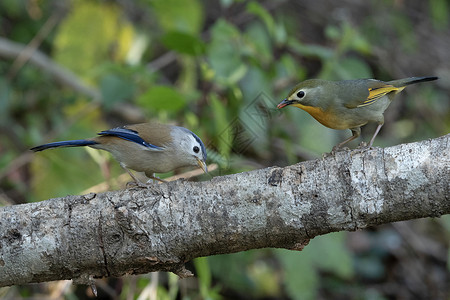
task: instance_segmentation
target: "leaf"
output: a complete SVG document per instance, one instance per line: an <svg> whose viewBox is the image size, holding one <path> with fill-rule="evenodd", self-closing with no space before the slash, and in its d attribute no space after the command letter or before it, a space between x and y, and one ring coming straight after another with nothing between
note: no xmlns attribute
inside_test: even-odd
<svg viewBox="0 0 450 300"><path fill-rule="evenodd" d="M63 21L59 27L55 38L54 55L55 60L80 75L85 77L91 75L91 72L103 62L107 61L111 54L115 54L115 59L125 59L125 55L131 45L130 41L133 34L133 30L130 24L120 17L120 11L116 5L106 2L79 1L72 7L71 12ZM113 46L116 51L111 53Z"/></svg>
<svg viewBox="0 0 450 300"><path fill-rule="evenodd" d="M180 53L191 55L196 55L203 54L205 50L205 45L202 40L193 35L186 33L178 31L171 31L162 37L162 43L169 49L176 51Z"/></svg>
<svg viewBox="0 0 450 300"><path fill-rule="evenodd" d="M319 281L317 273L318 268L334 273L342 278L347 279L351 278L354 274L351 258L348 251L345 247L345 239L346 233L342 232L338 232L316 237L300 253L286 250L278 250L275 252L284 267L285 273L285 280L288 293L295 299L315 299Z"/></svg>
<svg viewBox="0 0 450 300"><path fill-rule="evenodd" d="M313 244L313 249L310 250L315 253L315 261L320 268L327 271L332 272L345 279L350 279L354 275L353 273L352 260L348 250L346 248L345 242L346 236L346 232L338 232L320 236Z"/></svg>
<svg viewBox="0 0 450 300"><path fill-rule="evenodd" d="M265 148L268 142L267 138L270 130L268 127L272 113L279 113L279 110L276 109L276 105L279 101L274 100L271 96L270 92L271 80L260 68L255 67L251 67L245 77L241 80L240 84L243 95L244 105L239 112L239 119L245 129L241 134L241 139L245 138L245 140L241 142L244 145L250 146L256 151L264 151Z"/></svg>
<svg viewBox="0 0 450 300"><path fill-rule="evenodd" d="M247 296L247 299L254 299L253 295L255 290L255 284L253 279L247 271L247 266L250 266L254 261L257 253L261 253L261 250L251 250L247 251L231 254L216 255L214 256L208 257L212 273L214 278L218 278L223 285L227 287L240 292Z"/></svg>
<svg viewBox="0 0 450 300"><path fill-rule="evenodd" d="M245 33L247 47L251 53L246 53L247 57L249 57L254 60L259 64L270 64L273 60L273 52L270 38L269 37L263 27L260 23L252 23L248 28Z"/></svg>
<svg viewBox="0 0 450 300"><path fill-rule="evenodd" d="M151 0L150 3L154 10L156 16L161 27L166 31L179 31L194 34L199 33L203 25L203 21L204 15L203 8L199 1L195 0Z"/></svg>
<svg viewBox="0 0 450 300"><path fill-rule="evenodd" d="M36 155L31 164L31 170L34 175L31 182L33 193L37 200L47 199L57 197L62 197L71 194L78 194L83 190L105 179L100 172L100 166L86 154L86 149L80 148L73 148L59 149L56 151L43 152ZM109 155L102 151L101 155Z"/></svg>
<svg viewBox="0 0 450 300"><path fill-rule="evenodd" d="M416 26L409 17L399 12L392 14L393 21L392 24L393 24L393 28L396 32L398 39L400 40L401 50L405 55L407 55L415 52L418 48L419 42L417 37L412 29Z"/></svg>
<svg viewBox="0 0 450 300"><path fill-rule="evenodd" d="M131 97L134 93L135 87L133 83L121 77L112 74L108 74L101 80L100 87L101 92L104 105L107 109L111 108L115 104L126 100Z"/></svg>
<svg viewBox="0 0 450 300"><path fill-rule="evenodd" d="M280 46L285 44L288 38L287 28L286 28L285 24L281 23L277 23L275 26L274 37L276 44Z"/></svg>
<svg viewBox="0 0 450 300"><path fill-rule="evenodd" d="M275 252L283 267L284 273L284 280L288 294L293 299L306 300L311 299L315 299L319 281L316 270L313 264L312 258L310 254L305 254L305 250L311 245L308 245L301 253L287 250L276 249Z"/></svg>
<svg viewBox="0 0 450 300"><path fill-rule="evenodd" d="M298 78L296 79L304 78L306 75L306 71L305 67L297 63L292 56L288 54L283 54L276 62L276 75L273 77L277 78L277 81L282 81L286 79L287 78Z"/></svg>
<svg viewBox="0 0 450 300"><path fill-rule="evenodd" d="M242 60L242 49L243 45L240 33L237 28L223 20L219 20L213 27L211 33L212 38L207 51L208 60L214 72L215 77L218 81L228 85L234 84L242 78L246 74L247 66Z"/></svg>
<svg viewBox="0 0 450 300"><path fill-rule="evenodd" d="M225 8L227 8L233 4L233 0L220 0L221 5Z"/></svg>
<svg viewBox="0 0 450 300"><path fill-rule="evenodd" d="M137 103L141 106L151 111L161 111L176 112L184 108L186 104L184 97L178 92L174 89L170 87L161 85L159 86L154 86L150 88L143 94L137 99Z"/></svg>
<svg viewBox="0 0 450 300"><path fill-rule="evenodd" d="M0 77L0 124L5 124L9 122L10 122L10 111L12 102L11 95L11 87L7 80L6 80L2 77Z"/></svg>
<svg viewBox="0 0 450 300"><path fill-rule="evenodd" d="M216 95L212 94L210 95L211 101L211 108L213 113L214 119L215 131L217 134L217 147L221 155L228 158L232 148L233 144L233 128L234 124L229 122L227 116L227 111L225 105L218 99Z"/></svg>
<svg viewBox="0 0 450 300"><path fill-rule="evenodd" d="M194 263L195 267L200 286L200 292L203 297L207 294L207 290L211 285L212 280L211 276L211 272L209 267L208 258L206 257L195 258Z"/></svg>
<svg viewBox="0 0 450 300"><path fill-rule="evenodd" d="M217 287L212 287L212 276L210 268L208 261L208 257L195 258L194 263L197 273L199 281L200 290L200 294L203 299L221 299L219 292L220 287L216 286Z"/></svg>
<svg viewBox="0 0 450 300"><path fill-rule="evenodd" d="M337 78L347 80L345 79L366 78L372 78L373 76L372 72L368 64L364 61L357 58L350 57L342 59L334 65L332 69L335 77Z"/></svg>
<svg viewBox="0 0 450 300"><path fill-rule="evenodd" d="M449 8L448 1L446 0L430 0L429 3L430 10L431 16L431 22L432 20L434 26L439 29L446 29L448 25L449 21Z"/></svg>
<svg viewBox="0 0 450 300"><path fill-rule="evenodd" d="M275 29L275 22L273 18L269 12L262 5L255 1L251 1L247 6L247 11L259 17L264 23L270 35L273 36Z"/></svg>
<svg viewBox="0 0 450 300"><path fill-rule="evenodd" d="M19 18L21 14L25 14L27 10L27 5L23 1L9 0L2 0L0 4L0 11L2 11L2 17L7 16L10 18Z"/></svg>
<svg viewBox="0 0 450 300"><path fill-rule="evenodd" d="M317 57L325 61L333 57L334 53L335 52L331 49L323 46L310 44L304 44L300 43L297 39L293 38L288 38L288 47L294 52L298 54L303 55L307 57Z"/></svg>

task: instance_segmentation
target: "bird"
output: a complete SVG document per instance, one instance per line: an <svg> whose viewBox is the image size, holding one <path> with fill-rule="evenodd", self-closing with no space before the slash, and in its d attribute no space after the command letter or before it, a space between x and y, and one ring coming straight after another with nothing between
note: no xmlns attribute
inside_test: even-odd
<svg viewBox="0 0 450 300"><path fill-rule="evenodd" d="M208 172L206 162L207 156L206 149L201 139L191 131L183 127L162 124L154 122L122 126L99 132L97 137L78 140L74 140L54 142L34 147L29 149L36 152L54 148L86 146L96 149L104 150L110 152L112 155L133 179L136 185L142 187L147 187L151 180L165 181L154 176L154 173L165 173L181 167L194 166L198 166L206 173ZM146 184L138 180L129 169L139 172L144 172L146 176L151 179Z"/></svg>
<svg viewBox="0 0 450 300"><path fill-rule="evenodd" d="M318 79L312 79L306 80L298 84L290 91L289 96L277 105L278 109L291 105L299 108L307 112L319 122L323 125L330 128L339 130L350 129L353 135L332 148L334 150L340 148L347 143L359 137L361 133L361 127L370 122L376 122L378 125L367 147L372 147L374 140L384 123L384 112L393 100L395 95L402 91L406 86L417 83L437 80L439 77L431 76L426 77L413 77L390 81L386 82L374 79L357 79L351 80L333 81Z"/></svg>

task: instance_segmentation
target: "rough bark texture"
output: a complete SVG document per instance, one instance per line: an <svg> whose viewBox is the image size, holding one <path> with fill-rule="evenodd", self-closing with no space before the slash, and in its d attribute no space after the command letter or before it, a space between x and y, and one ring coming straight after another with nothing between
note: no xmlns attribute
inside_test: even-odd
<svg viewBox="0 0 450 300"><path fill-rule="evenodd" d="M312 237L334 231L353 230L395 221L424 217L435 217L450 213L450 154L449 135L436 139L382 149L342 151L317 160L303 162L283 168L275 167L215 178L206 182L178 181L157 185L149 189L134 189L53 199L41 202L0 208L0 286L63 279L75 279L82 283L89 283L89 278L144 273L157 270L172 271L182 276L191 275L184 267L184 263L196 257L267 247L275 247L301 250Z"/></svg>

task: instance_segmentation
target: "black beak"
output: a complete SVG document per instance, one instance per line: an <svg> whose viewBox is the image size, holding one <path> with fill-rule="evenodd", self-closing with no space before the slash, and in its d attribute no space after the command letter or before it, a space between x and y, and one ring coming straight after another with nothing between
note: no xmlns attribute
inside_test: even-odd
<svg viewBox="0 0 450 300"><path fill-rule="evenodd" d="M280 109L286 106L290 105L294 103L294 100L291 100L285 99L277 105L277 108Z"/></svg>

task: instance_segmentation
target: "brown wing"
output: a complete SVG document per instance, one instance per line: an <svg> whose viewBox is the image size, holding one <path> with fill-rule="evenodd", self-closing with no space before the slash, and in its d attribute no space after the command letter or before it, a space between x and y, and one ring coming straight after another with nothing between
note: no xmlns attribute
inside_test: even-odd
<svg viewBox="0 0 450 300"><path fill-rule="evenodd" d="M172 126L156 123L140 123L142 124L127 125L123 127L131 130L138 132L139 136L148 143L155 145L159 147L164 147L162 146L167 145L172 142L172 137L170 133Z"/></svg>

